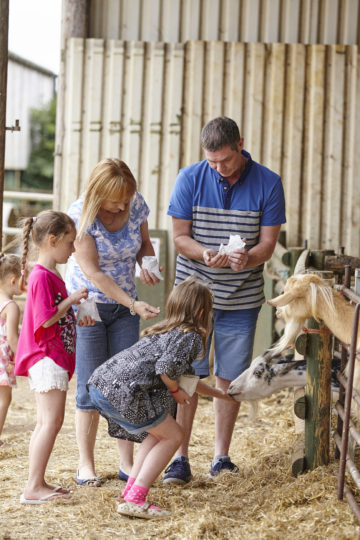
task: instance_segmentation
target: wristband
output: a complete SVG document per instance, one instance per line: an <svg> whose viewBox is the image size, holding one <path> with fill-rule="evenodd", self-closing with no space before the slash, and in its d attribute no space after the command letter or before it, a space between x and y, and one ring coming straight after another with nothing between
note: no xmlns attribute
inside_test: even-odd
<svg viewBox="0 0 360 540"><path fill-rule="evenodd" d="M174 394L178 392L179 390L179 386L177 389L173 391L171 390L169 391L173 394Z"/></svg>
<svg viewBox="0 0 360 540"><path fill-rule="evenodd" d="M131 315L134 316L136 315L136 313L134 309L134 304L136 300L137 299L131 299L130 306L129 305L129 310Z"/></svg>

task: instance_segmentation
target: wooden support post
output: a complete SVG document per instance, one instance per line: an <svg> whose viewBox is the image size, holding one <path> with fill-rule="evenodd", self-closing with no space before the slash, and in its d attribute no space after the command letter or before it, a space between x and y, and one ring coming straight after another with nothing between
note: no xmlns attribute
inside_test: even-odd
<svg viewBox="0 0 360 540"><path fill-rule="evenodd" d="M308 332L299 336L296 342L296 349L305 357L307 364L307 374L305 395L306 401L305 432L305 469L311 470L321 465L327 465L329 461L330 423L331 377L332 336L322 323L318 323L313 319L308 319Z"/></svg>

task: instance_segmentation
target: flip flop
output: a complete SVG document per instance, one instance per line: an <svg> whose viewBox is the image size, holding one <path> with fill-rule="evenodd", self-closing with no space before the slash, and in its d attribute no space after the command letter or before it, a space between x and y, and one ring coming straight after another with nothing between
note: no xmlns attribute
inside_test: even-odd
<svg viewBox="0 0 360 540"><path fill-rule="evenodd" d="M54 486L52 490L53 492L63 494L68 494L73 493L73 491L68 489L61 486Z"/></svg>
<svg viewBox="0 0 360 540"><path fill-rule="evenodd" d="M59 499L61 498L68 499L70 498L70 494L62 494L57 492L53 492L39 499L26 499L24 495L25 494L21 494L20 499L20 503L23 504L28 504L33 505L40 504L48 502L52 502L52 500Z"/></svg>
<svg viewBox="0 0 360 540"><path fill-rule="evenodd" d="M81 479L78 475L78 471L79 472L77 469L76 478L76 483L81 486L98 487L102 486L101 485L101 481L100 478L96 476L89 478L85 479Z"/></svg>

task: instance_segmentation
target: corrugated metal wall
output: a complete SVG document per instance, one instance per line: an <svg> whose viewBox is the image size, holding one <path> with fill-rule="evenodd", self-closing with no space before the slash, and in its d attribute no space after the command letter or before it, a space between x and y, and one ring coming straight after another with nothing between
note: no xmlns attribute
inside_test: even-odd
<svg viewBox="0 0 360 540"><path fill-rule="evenodd" d="M119 156L127 162L137 178L140 188L151 209L149 227L171 230L171 225L166 213L169 198L179 167L201 159L200 132L204 123L214 116L225 114L237 120L245 140L245 146L254 158L282 175L287 201L287 242L289 246L302 245L307 238L312 249L345 247L347 254L360 256L360 217L359 146L354 144L359 138L359 59L358 46L206 42L197 41L170 44L91 39L70 39L67 47L66 70L67 91L64 112L64 136L61 187L61 206L65 210L82 190L90 171L99 159L106 156Z"/></svg>
<svg viewBox="0 0 360 540"><path fill-rule="evenodd" d="M94 38L148 41L183 42L190 40L256 42L271 43L279 42L313 44L359 44L359 0L91 0L90 23L89 37Z"/></svg>

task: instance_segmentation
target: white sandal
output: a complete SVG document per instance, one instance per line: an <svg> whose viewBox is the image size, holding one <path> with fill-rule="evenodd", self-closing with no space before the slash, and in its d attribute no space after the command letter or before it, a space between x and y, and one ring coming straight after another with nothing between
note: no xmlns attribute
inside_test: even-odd
<svg viewBox="0 0 360 540"><path fill-rule="evenodd" d="M123 515L141 518L146 519L162 519L170 516L171 512L163 509L155 510L154 508L150 508L150 504L146 502L144 505L140 505L130 502L126 502L122 503L117 503L117 512Z"/></svg>

